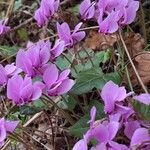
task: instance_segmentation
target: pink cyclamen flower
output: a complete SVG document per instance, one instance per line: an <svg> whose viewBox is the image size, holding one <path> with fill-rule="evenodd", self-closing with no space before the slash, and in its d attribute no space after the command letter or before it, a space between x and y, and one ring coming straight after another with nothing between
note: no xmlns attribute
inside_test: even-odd
<svg viewBox="0 0 150 150"><path fill-rule="evenodd" d="M8 121L3 118L0 118L0 148L3 146L5 141L7 137L7 135L10 131L12 133L15 129L17 126L19 122L20 121Z"/></svg>
<svg viewBox="0 0 150 150"><path fill-rule="evenodd" d="M51 64L45 71L43 75L43 80L45 84L46 87L45 87L48 93L48 95L53 96L61 95L66 93L71 89L74 84L74 82L71 78L70 80L68 76L70 72L70 71L71 70L67 69L63 71L60 74L58 68L55 66L57 65Z"/></svg>
<svg viewBox="0 0 150 150"><path fill-rule="evenodd" d="M0 20L0 35L2 35L6 33L10 30L10 27L8 26L6 26L7 20L8 19L4 20Z"/></svg>
<svg viewBox="0 0 150 150"><path fill-rule="evenodd" d="M139 96L134 96L133 98L138 101L144 104L149 105L150 105L150 94L142 93L144 94L137 95Z"/></svg>
<svg viewBox="0 0 150 150"><path fill-rule="evenodd" d="M0 86L5 86L7 84L8 78L12 77L14 75L18 74L22 72L21 69L17 68L14 64L14 63L10 64L9 64L4 67L0 64Z"/></svg>
<svg viewBox="0 0 150 150"><path fill-rule="evenodd" d="M134 20L136 16L136 13L139 8L139 2L134 0L122 0L124 1L118 0L99 0L96 5L97 7L95 15L96 18L100 28L99 31L99 32L104 33L112 33L116 32L119 28L119 26L131 24Z"/></svg>
<svg viewBox="0 0 150 150"><path fill-rule="evenodd" d="M106 83L102 89L101 95L102 99L104 102L104 111L107 113L112 113L110 112L114 111L115 106L117 103L118 102L124 101L124 99L132 94L133 93L128 93L128 95L125 89L125 87L120 87L111 81L110 81Z"/></svg>
<svg viewBox="0 0 150 150"><path fill-rule="evenodd" d="M25 76L24 80L22 77L23 76L18 75L14 75L13 77L8 80L7 89L7 97L11 100L17 105L23 105L32 101L36 100L40 97L42 93L41 89L37 86L36 86L35 82L33 85L32 82L32 81L30 77Z"/></svg>
<svg viewBox="0 0 150 150"><path fill-rule="evenodd" d="M82 23L77 24L72 34L69 26L67 23L62 23L61 26L58 22L57 24L57 30L59 38L65 42L66 46L73 46L73 44L77 44L76 43L81 41L85 36L85 32L83 31L79 31L79 30L82 25Z"/></svg>
<svg viewBox="0 0 150 150"><path fill-rule="evenodd" d="M61 55L64 50L65 46L65 42L59 39L57 40L56 41L54 45L52 49L51 47L50 54L51 54L50 57L51 62L52 61L56 60L54 59Z"/></svg>
<svg viewBox="0 0 150 150"><path fill-rule="evenodd" d="M16 63L17 67L22 69L27 75L31 77L35 77L37 75L41 75L43 71L43 70L47 64L50 59L50 57L51 43L49 41L43 42L45 41L39 41L39 42L34 45L35 44L28 44L28 46L31 45L29 46L27 51L25 51L22 49L19 50L16 57Z"/></svg>
<svg viewBox="0 0 150 150"><path fill-rule="evenodd" d="M44 25L45 25L46 22L50 19L51 19L51 18L58 9L60 2L60 0L42 0L41 3L40 8L36 10L34 17L38 24L39 27L40 25L40 27Z"/></svg>
<svg viewBox="0 0 150 150"><path fill-rule="evenodd" d="M82 18L83 20L84 18L84 20L93 18L93 17L95 13L95 5L94 7L95 3L91 3L91 0L85 0L81 3L80 8L80 14Z"/></svg>
<svg viewBox="0 0 150 150"><path fill-rule="evenodd" d="M89 140L96 139L98 141L98 145L97 143L96 147L92 147L91 150L100 150L100 149L104 150L108 150L108 147L112 147L110 148L119 150L123 149L124 150L129 150L125 145L119 144L113 141L112 141L116 135L119 129L119 122L113 121L108 122L108 121L102 123L98 122L95 122L96 110L96 109L97 108L93 107L90 114L91 118L89 122L90 124L90 129L85 133L84 138L77 142L74 147L73 150L88 150L88 146L86 145L91 141Z"/></svg>

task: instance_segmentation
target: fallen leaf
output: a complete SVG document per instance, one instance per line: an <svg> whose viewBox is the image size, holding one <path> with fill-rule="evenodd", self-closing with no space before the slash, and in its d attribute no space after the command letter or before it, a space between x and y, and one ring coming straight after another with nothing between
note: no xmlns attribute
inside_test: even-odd
<svg viewBox="0 0 150 150"><path fill-rule="evenodd" d="M146 45L145 44L145 40L144 39L140 34L131 32L129 33L127 33L124 38L125 40L125 42L131 57L133 57L139 53L143 51Z"/></svg>
<svg viewBox="0 0 150 150"><path fill-rule="evenodd" d="M89 33L89 34L85 40L85 45L89 48L93 50L101 50L101 49L103 50L113 46L114 44L117 40L117 36L116 34L106 35L103 34L98 32L99 31L91 30Z"/></svg>
<svg viewBox="0 0 150 150"><path fill-rule="evenodd" d="M142 80L145 85L149 85L150 83L150 52L144 52L142 53L136 57L135 56L134 64L138 73ZM129 72L131 80L134 85L138 83L137 81L138 81L136 76L131 66L129 68Z"/></svg>

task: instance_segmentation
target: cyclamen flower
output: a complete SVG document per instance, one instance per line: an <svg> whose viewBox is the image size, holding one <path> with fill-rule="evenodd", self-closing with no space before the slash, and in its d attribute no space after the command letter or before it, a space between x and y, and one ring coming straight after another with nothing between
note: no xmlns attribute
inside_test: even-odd
<svg viewBox="0 0 150 150"><path fill-rule="evenodd" d="M30 77L25 76L23 80L22 76L18 75L14 75L13 77L8 80L7 89L7 97L11 100L17 105L23 105L32 101L36 100L41 97L42 92L40 88L35 84L37 83L32 84L32 81Z"/></svg>
<svg viewBox="0 0 150 150"><path fill-rule="evenodd" d="M57 30L59 38L65 42L66 46L73 46L73 44L77 44L76 43L81 41L85 36L85 32L83 31L79 31L79 30L82 25L82 23L77 24L72 34L69 26L66 22L64 23L61 24L61 26L58 22L57 25Z"/></svg>
<svg viewBox="0 0 150 150"><path fill-rule="evenodd" d="M41 3L40 8L36 10L34 17L40 27L44 25L45 25L46 22L50 19L51 19L51 18L58 9L60 2L60 0L42 0Z"/></svg>
<svg viewBox="0 0 150 150"><path fill-rule="evenodd" d="M74 84L74 82L71 78L70 80L68 76L70 72L70 71L71 70L67 69L60 73L59 72L58 68L55 66L57 65L51 64L46 70L43 75L43 80L45 84L45 88L47 91L49 96L54 96L61 95L66 93L71 89Z"/></svg>
<svg viewBox="0 0 150 150"><path fill-rule="evenodd" d="M94 5L96 4L92 3L91 4L91 0L85 0L81 3L80 8L80 14L82 18L83 20L84 18L84 20L93 18L93 17L95 13L95 6Z"/></svg>
<svg viewBox="0 0 150 150"><path fill-rule="evenodd" d="M17 67L22 69L27 75L31 77L35 77L37 75L41 75L43 71L43 69L46 67L48 60L49 62L50 56L51 43L49 41L45 42L43 41L39 41L36 45L32 45L30 42L30 46L27 51L25 51L22 49L19 50L16 57L16 63Z"/></svg>
<svg viewBox="0 0 150 150"><path fill-rule="evenodd" d="M4 67L0 64L0 86L5 86L7 84L8 78L12 77L13 75L18 74L21 72L21 69L17 68L14 64L14 63L10 64L9 64Z"/></svg>
<svg viewBox="0 0 150 150"><path fill-rule="evenodd" d="M3 118L0 118L0 148L3 146L5 141L7 137L7 135L10 131L12 133L15 129L17 126L19 122L20 121L8 121Z"/></svg>
<svg viewBox="0 0 150 150"><path fill-rule="evenodd" d="M98 141L98 145L97 143L96 147L92 147L91 150L100 150L100 149L104 150L108 150L110 148L117 150L130 150L125 145L119 144L113 141L112 141L116 135L119 129L119 122L113 121L110 122L106 121L102 122L104 123L95 122L96 110L96 109L94 106L91 110L90 129L85 133L84 138L77 142L74 147L73 150L88 150L88 146L86 145L91 141L89 140L96 139Z"/></svg>
<svg viewBox="0 0 150 150"><path fill-rule="evenodd" d="M127 94L126 89L125 91L125 87L120 87L111 81L110 81L106 83L103 88L101 94L102 99L104 102L104 111L107 113L111 113L114 109L117 103L122 102L120 101L124 101L124 99L132 94L132 92Z"/></svg>
<svg viewBox="0 0 150 150"><path fill-rule="evenodd" d="M10 30L10 27L5 25L7 23L7 19L5 20L0 20L0 35L2 35L6 33Z"/></svg>
<svg viewBox="0 0 150 150"><path fill-rule="evenodd" d="M107 1L107 0L104 2L100 2L98 3L99 8L99 12L98 23L100 28L99 31L103 33L113 33L117 31L119 27L119 25L125 25L129 24L133 22L136 16L136 11L138 10L139 6L139 2L137 1L132 0L128 1L128 0L123 1L117 0ZM104 16L108 16L106 17L104 19Z"/></svg>

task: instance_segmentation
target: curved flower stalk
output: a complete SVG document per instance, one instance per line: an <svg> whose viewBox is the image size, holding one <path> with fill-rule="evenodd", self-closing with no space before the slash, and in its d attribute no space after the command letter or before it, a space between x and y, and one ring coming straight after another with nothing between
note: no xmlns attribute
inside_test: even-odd
<svg viewBox="0 0 150 150"><path fill-rule="evenodd" d="M51 18L58 9L60 2L60 0L42 0L40 5L40 9L39 7L35 12L35 13L34 17L37 22L38 26L40 27L46 24L46 23L50 18L51 20Z"/></svg>
<svg viewBox="0 0 150 150"><path fill-rule="evenodd" d="M10 131L11 134L15 129L19 123L19 121L8 121L3 118L0 118L0 148L3 146L5 141L7 137L7 135Z"/></svg>
<svg viewBox="0 0 150 150"><path fill-rule="evenodd" d="M74 84L74 82L71 78L70 80L68 76L70 74L70 70L68 69L65 70L60 73L57 67L55 66L57 65L51 64L45 71L43 75L43 80L45 85L45 89L47 92L49 96L55 96L62 95L66 93L71 89Z"/></svg>
<svg viewBox="0 0 150 150"><path fill-rule="evenodd" d="M6 33L11 29L9 28L11 27L7 26L6 25L8 19L4 20L0 20L0 35L2 35Z"/></svg>
<svg viewBox="0 0 150 150"><path fill-rule="evenodd" d="M25 78L21 78L23 77L19 75L14 75L13 77L8 80L7 89L7 97L17 105L23 105L32 101L36 100L41 97L42 92L40 88L35 84L37 83L33 83L32 85L32 81L30 77L25 76Z"/></svg>
<svg viewBox="0 0 150 150"><path fill-rule="evenodd" d="M5 86L7 84L8 78L12 77L14 75L18 74L22 72L22 70L18 68L14 65L14 63L10 64L9 64L4 67L0 64L0 86Z"/></svg>
<svg viewBox="0 0 150 150"><path fill-rule="evenodd" d="M58 22L57 25L57 30L59 38L63 41L64 41L66 46L72 46L78 42L80 42L85 36L85 32L83 31L79 31L80 27L81 29L82 23L80 23L76 25L74 30L72 34L69 26L66 22L64 23L61 24L61 26Z"/></svg>

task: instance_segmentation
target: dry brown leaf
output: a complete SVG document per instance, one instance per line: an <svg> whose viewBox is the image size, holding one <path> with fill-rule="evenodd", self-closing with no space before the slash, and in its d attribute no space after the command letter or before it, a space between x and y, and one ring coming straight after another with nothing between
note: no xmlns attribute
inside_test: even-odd
<svg viewBox="0 0 150 150"><path fill-rule="evenodd" d="M125 36L125 42L131 57L132 57L143 51L145 47L145 40L144 39L140 34L131 32L129 34L128 32Z"/></svg>
<svg viewBox="0 0 150 150"><path fill-rule="evenodd" d="M117 36L116 34L106 35L103 34L98 32L99 31L91 30L89 33L89 34L85 40L85 45L89 48L93 50L101 50L101 49L103 50L113 46L114 44L117 40Z"/></svg>
<svg viewBox="0 0 150 150"><path fill-rule="evenodd" d="M140 76L142 80L145 85L149 85L150 83L150 52L145 52L143 53L142 53L135 58L134 62L136 69ZM134 72L132 68L133 67L129 67L129 71L131 80L134 85L137 84L138 81Z"/></svg>

